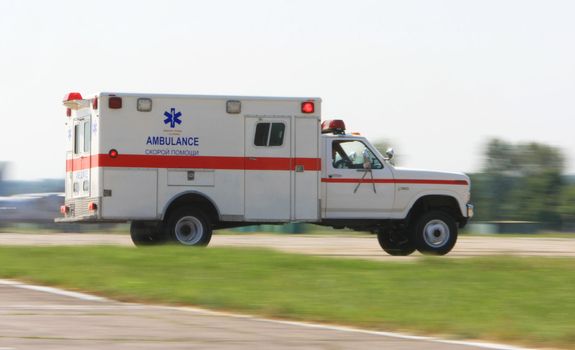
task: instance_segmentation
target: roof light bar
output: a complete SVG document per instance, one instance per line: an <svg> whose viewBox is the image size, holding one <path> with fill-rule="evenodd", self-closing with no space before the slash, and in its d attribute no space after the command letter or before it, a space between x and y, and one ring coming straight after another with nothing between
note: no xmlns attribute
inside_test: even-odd
<svg viewBox="0 0 575 350"><path fill-rule="evenodd" d="M344 121L342 120L326 120L322 122L321 127L321 133L345 134L346 127Z"/></svg>
<svg viewBox="0 0 575 350"><path fill-rule="evenodd" d="M85 100L79 92L71 92L67 94L66 94L63 99L63 105L67 108L74 110L77 110L83 108L89 107L90 103L90 100ZM68 116L68 111L67 114ZM71 111L70 114L71 116Z"/></svg>
<svg viewBox="0 0 575 350"><path fill-rule="evenodd" d="M83 99L81 94L78 92L70 92L64 96L63 101L64 102L68 101L81 100Z"/></svg>

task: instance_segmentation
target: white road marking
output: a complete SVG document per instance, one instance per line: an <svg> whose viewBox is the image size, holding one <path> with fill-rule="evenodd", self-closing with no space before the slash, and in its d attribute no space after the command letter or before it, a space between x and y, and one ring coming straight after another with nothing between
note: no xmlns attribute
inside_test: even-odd
<svg viewBox="0 0 575 350"><path fill-rule="evenodd" d="M49 310L64 311L68 310L79 311L97 311L116 310L120 309L131 310L149 310L149 307L145 305L126 305L119 303L112 305L70 305L48 304L39 304L41 305L28 304L10 305L0 306L0 310Z"/></svg>
<svg viewBox="0 0 575 350"><path fill-rule="evenodd" d="M198 308L186 307L177 307L157 306L157 307L190 312L207 315L250 319L256 321L271 323L282 324L301 327L330 330L353 333L358 333L396 338L410 340L417 340L448 344L461 345L496 350L534 350L528 348L512 346L503 344L491 343L475 341L469 341L449 340L425 336L410 335L410 334L394 332L376 331L362 329L344 326L328 325L309 322L280 320L268 319L246 314L238 314L215 311Z"/></svg>
<svg viewBox="0 0 575 350"><path fill-rule="evenodd" d="M101 297L83 293L68 291L56 288L43 286L32 285L26 284L11 280L6 280L0 279L0 285L8 285L17 288L32 290L58 295L69 297L86 301L96 301L100 302L109 301L108 299Z"/></svg>
<svg viewBox="0 0 575 350"><path fill-rule="evenodd" d="M122 303L101 297L83 293L68 291L56 288L26 284L17 281L0 279L0 285L4 285L69 297L86 301L113 302L123 306L139 308L157 308L174 310L206 315L248 319L260 322L288 325L292 326L337 331L351 333L357 333L388 337L400 339L425 341L437 343L460 345L495 350L533 350L526 348L513 346L502 344L472 341L449 340L425 336L420 336L403 333L376 331L362 329L344 326L328 325L309 322L292 321L268 319L246 314L240 314L216 311L193 307L180 307L172 306L150 305L134 303ZM0 350L14 350L10 348L0 348ZM38 308L42 306L32 306Z"/></svg>

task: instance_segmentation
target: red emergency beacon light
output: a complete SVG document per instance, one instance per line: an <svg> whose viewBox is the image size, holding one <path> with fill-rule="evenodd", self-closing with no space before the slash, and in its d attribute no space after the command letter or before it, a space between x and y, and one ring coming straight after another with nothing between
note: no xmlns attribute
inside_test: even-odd
<svg viewBox="0 0 575 350"><path fill-rule="evenodd" d="M82 95L78 92L71 92L67 94L66 94L63 99L63 102L70 101L78 100L82 100Z"/></svg>
<svg viewBox="0 0 575 350"><path fill-rule="evenodd" d="M66 116L69 117L72 115L72 109L78 108L77 107L77 102L74 101L80 101L83 99L81 94L78 92L71 92L63 96L63 103L66 108Z"/></svg>
<svg viewBox="0 0 575 350"><path fill-rule="evenodd" d="M301 104L301 112L305 114L307 114L314 113L315 109L315 105L313 101L306 101Z"/></svg>
<svg viewBox="0 0 575 350"><path fill-rule="evenodd" d="M346 130L345 124L343 120L326 120L322 122L321 127L321 133L323 134L327 133L340 134L345 134L345 128Z"/></svg>

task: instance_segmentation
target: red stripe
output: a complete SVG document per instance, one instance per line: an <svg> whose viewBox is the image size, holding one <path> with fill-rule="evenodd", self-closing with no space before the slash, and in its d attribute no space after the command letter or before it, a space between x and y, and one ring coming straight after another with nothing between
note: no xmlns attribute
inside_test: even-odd
<svg viewBox="0 0 575 350"><path fill-rule="evenodd" d="M106 154L100 154L80 159L68 159L66 162L66 170L67 172L99 167L144 168L185 168L208 169L233 170L294 170L296 166L301 165L308 171L321 171L321 158L290 158L268 157L230 157L208 156L160 156L119 154L115 159Z"/></svg>
<svg viewBox="0 0 575 350"><path fill-rule="evenodd" d="M468 182L465 180L441 180L419 179L370 179L340 178L322 178L321 182L332 183L383 183L406 184L434 184L457 185L468 185Z"/></svg>

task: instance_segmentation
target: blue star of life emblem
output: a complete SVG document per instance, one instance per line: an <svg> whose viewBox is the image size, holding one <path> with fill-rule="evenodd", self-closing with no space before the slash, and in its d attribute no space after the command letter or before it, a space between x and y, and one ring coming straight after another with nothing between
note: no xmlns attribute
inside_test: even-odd
<svg viewBox="0 0 575 350"><path fill-rule="evenodd" d="M182 116L181 112L176 112L176 108L171 108L170 112L167 111L163 113L166 118L164 121L164 124L170 124L170 128L175 128L176 123L177 124L181 124L182 122L180 119L181 115Z"/></svg>

